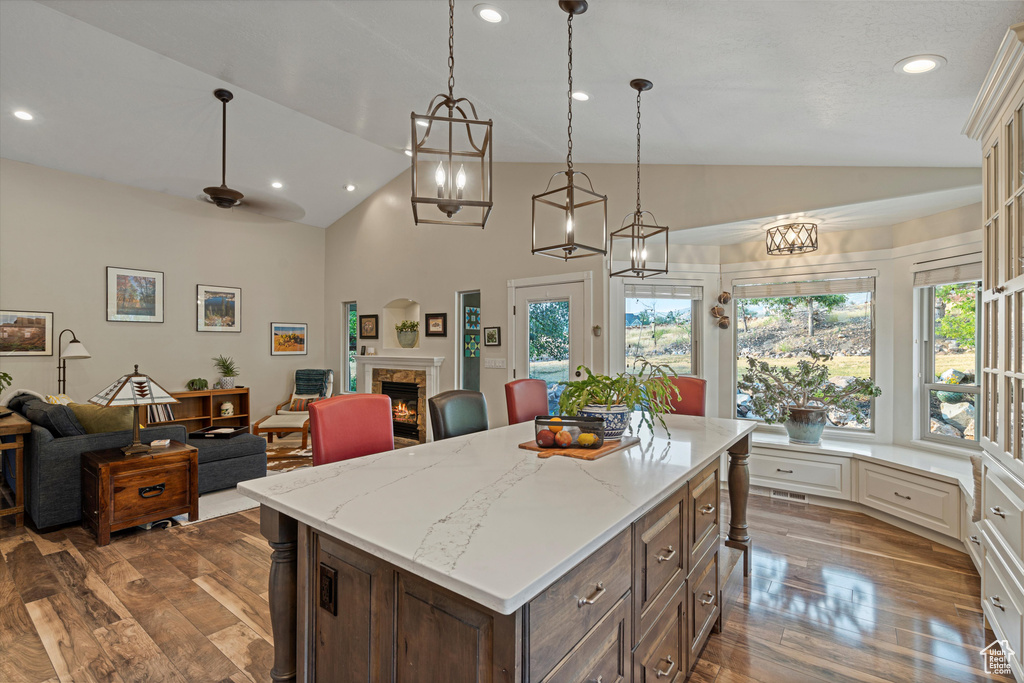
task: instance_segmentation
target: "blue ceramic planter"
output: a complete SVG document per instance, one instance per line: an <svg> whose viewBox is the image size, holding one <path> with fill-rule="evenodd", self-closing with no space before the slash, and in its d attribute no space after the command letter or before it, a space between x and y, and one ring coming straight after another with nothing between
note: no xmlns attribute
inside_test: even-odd
<svg viewBox="0 0 1024 683"><path fill-rule="evenodd" d="M624 405L616 405L610 406L591 404L584 407L578 414L584 417L598 417L604 419L605 429L605 440L616 440L621 438L629 423L630 410Z"/></svg>
<svg viewBox="0 0 1024 683"><path fill-rule="evenodd" d="M826 411L822 408L801 409L790 407L790 417L784 424L789 436L790 443L814 445L819 445L826 422Z"/></svg>

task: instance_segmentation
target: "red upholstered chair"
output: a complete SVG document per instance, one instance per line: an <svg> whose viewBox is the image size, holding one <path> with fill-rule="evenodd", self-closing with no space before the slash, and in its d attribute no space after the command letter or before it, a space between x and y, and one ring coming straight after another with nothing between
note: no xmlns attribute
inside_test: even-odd
<svg viewBox="0 0 1024 683"><path fill-rule="evenodd" d="M314 466L353 458L394 449L391 399L387 396L378 394L350 394L319 400L309 405L310 421Z"/></svg>
<svg viewBox="0 0 1024 683"><path fill-rule="evenodd" d="M548 404L547 385L542 379L520 379L505 384L505 390L509 425L533 420L537 416L548 416L549 409Z"/></svg>
<svg viewBox="0 0 1024 683"><path fill-rule="evenodd" d="M671 400L671 413L681 415L705 416L705 406L706 380L700 378L687 376L670 377L672 382L678 390L681 398Z"/></svg>

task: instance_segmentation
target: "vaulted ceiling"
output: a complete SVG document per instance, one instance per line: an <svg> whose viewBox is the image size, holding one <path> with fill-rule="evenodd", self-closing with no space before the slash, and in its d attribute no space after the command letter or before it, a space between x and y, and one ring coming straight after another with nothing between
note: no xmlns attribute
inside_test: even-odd
<svg viewBox="0 0 1024 683"><path fill-rule="evenodd" d="M146 2L127 0L1 0L0 5L0 156L189 197L219 181L220 105L211 94L216 87L230 87L236 98L229 106L228 185L278 199L281 217L325 228L407 166L411 111L423 111L432 96L445 89L447 77L447 8L444 0L165 0ZM644 97L645 162L667 164L977 167L978 147L959 132L1007 25L1024 20L1024 2L953 2L592 0L590 10L574 22L574 85L592 98L574 105L574 157L577 162L631 163L635 153L635 95L628 85L630 78L648 77L656 87ZM554 0L495 0L510 19L492 26L474 16L472 0L459 0L456 10L456 94L472 99L482 117L494 119L495 161L560 161L565 155L565 17ZM939 53L949 62L936 72L916 77L893 73L894 62L915 53ZM29 109L37 118L24 124L10 117L14 109Z"/></svg>

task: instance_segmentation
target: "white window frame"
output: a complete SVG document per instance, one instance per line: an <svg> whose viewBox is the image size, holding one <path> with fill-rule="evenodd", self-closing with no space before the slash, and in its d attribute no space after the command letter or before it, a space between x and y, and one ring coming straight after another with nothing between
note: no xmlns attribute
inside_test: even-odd
<svg viewBox="0 0 1024 683"><path fill-rule="evenodd" d="M628 286L642 286L690 289L690 296L659 296L655 295L651 298L660 298L669 299L674 298L691 301L691 373L681 376L703 377L702 338L703 331L702 312L703 286L692 280L684 280L665 278L650 278L642 280L638 278L622 278L622 313L616 325L620 322L621 342L617 352L625 370L626 364L625 331L625 301L627 297L625 290Z"/></svg>

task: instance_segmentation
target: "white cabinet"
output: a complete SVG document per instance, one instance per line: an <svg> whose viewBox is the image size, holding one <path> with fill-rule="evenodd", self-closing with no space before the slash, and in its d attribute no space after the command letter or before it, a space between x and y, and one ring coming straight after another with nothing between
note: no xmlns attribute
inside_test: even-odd
<svg viewBox="0 0 1024 683"><path fill-rule="evenodd" d="M849 500L851 489L851 458L822 455L806 455L774 449L757 448L748 462L751 484L797 492Z"/></svg>
<svg viewBox="0 0 1024 683"><path fill-rule="evenodd" d="M900 518L943 533L956 538L960 537L959 523L960 513L959 486L875 463L858 462L857 502L894 515Z"/></svg>

